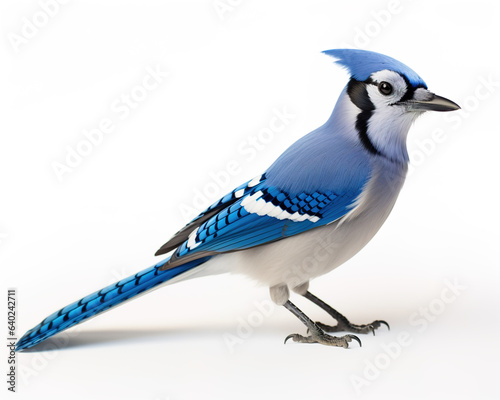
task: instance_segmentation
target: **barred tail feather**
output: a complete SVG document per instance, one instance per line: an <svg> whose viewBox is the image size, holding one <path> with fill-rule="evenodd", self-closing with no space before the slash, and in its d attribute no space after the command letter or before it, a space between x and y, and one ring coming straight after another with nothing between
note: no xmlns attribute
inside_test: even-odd
<svg viewBox="0 0 500 400"><path fill-rule="evenodd" d="M206 262L211 257L205 257L176 267L168 270L160 271L160 267L164 265L167 259L151 267L91 294L63 308L44 319L41 323L25 333L16 346L16 351L30 348L52 336L85 320L93 317L134 297L157 288L162 284Z"/></svg>

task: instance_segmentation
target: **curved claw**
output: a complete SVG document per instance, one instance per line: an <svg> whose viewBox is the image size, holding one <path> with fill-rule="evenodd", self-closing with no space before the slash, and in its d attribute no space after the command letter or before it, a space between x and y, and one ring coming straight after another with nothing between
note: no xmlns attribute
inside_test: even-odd
<svg viewBox="0 0 500 400"><path fill-rule="evenodd" d="M390 332L390 327L388 323L386 321L382 320L377 320L371 323L372 324L366 325L369 327L375 337L375 330L379 328L382 324L386 326Z"/></svg>
<svg viewBox="0 0 500 400"><path fill-rule="evenodd" d="M381 325L382 324L386 325L389 331L390 331L390 326L386 321L382 320L378 321Z"/></svg>
<svg viewBox="0 0 500 400"><path fill-rule="evenodd" d="M286 343L289 339L293 338L295 334L291 334L287 336L284 341L284 344L286 344Z"/></svg>
<svg viewBox="0 0 500 400"><path fill-rule="evenodd" d="M353 340L355 340L359 343L360 347L362 347L362 343L360 339L356 336L354 335L345 335L347 336Z"/></svg>
<svg viewBox="0 0 500 400"><path fill-rule="evenodd" d="M385 325L390 331L390 327L389 325L386 321L382 320L376 320L370 324L370 327L372 327L376 329L380 327L382 324Z"/></svg>

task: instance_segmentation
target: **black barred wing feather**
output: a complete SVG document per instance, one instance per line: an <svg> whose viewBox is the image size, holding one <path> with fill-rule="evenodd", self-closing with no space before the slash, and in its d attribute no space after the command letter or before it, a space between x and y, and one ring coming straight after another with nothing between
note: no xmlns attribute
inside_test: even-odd
<svg viewBox="0 0 500 400"><path fill-rule="evenodd" d="M173 254L171 258L162 268L167 269L201 257L246 249L268 243L301 233L310 229L330 223L344 216L348 211L361 191L361 187L345 193L335 193L331 191L316 191L309 193L303 192L292 196L275 187L267 187L264 175L250 187L246 187L242 196L203 220L200 224L193 226L191 232L187 232L186 238Z"/></svg>

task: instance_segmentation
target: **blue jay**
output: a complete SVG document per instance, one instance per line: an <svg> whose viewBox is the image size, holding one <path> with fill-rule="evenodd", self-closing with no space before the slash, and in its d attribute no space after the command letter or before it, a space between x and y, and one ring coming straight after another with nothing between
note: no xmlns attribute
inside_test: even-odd
<svg viewBox="0 0 500 400"><path fill-rule="evenodd" d="M329 272L351 258L367 244L383 224L393 207L404 182L409 160L405 141L410 127L417 117L427 110L452 111L460 108L456 103L430 92L421 77L404 64L390 57L375 52L347 49L324 51L350 73L350 80L342 92L328 121L293 144L262 174L239 186L212 205L179 231L157 251L156 256L172 252L166 259L149 268L89 295L55 312L25 334L17 344L17 350L30 348L55 334L133 298L164 285L196 277L225 272L242 273L269 287L271 299L291 312L308 328L308 335L292 334L285 339L303 343L316 343L347 348L352 340L360 341L356 335L332 336L331 332L369 333L388 323L381 320L361 325L353 324L344 316L309 292L308 287L311 279ZM332 326L311 320L289 300L291 290L302 295L330 314L338 323Z"/></svg>

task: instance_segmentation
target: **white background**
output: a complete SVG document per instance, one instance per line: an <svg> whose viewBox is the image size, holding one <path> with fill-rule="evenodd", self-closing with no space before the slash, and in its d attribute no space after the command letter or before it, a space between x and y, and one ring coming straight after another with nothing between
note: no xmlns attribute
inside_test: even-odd
<svg viewBox="0 0 500 400"><path fill-rule="evenodd" d="M414 166L394 211L375 239L357 256L336 271L313 282L311 290L359 324L381 318L391 322L391 332L382 327L375 336L362 336L363 348L353 344L349 350L282 342L291 332L305 333L305 327L286 310L275 307L263 313L255 303L269 304L267 290L240 276L217 276L186 282L146 295L39 346L36 352L18 354L18 398L126 399L279 398L301 399L498 398L499 345L498 199L499 99L499 5L492 1L379 1L353 2L315 1L70 1L48 16L37 1L3 1L1 6L0 119L0 166L1 176L0 253L3 294L8 286L18 288L19 336L59 307L156 262L154 252L188 220L180 208L194 205L195 193L213 189L201 207L264 170L286 147L327 119L348 76L320 51L355 46L388 54L408 64L425 79L430 89L463 105L462 111L447 115L432 112L418 120L410 133L408 145ZM85 138L83 130L95 129L106 118L116 127L59 181L52 163L65 163L69 147L75 149ZM285 110L294 117L254 153L249 153L249 141L268 127L277 110ZM112 109L130 92L145 96L127 116ZM168 72L156 89L139 89L150 68ZM329 317L302 299L293 298L313 318L327 322ZM232 159L238 171L215 187L214 174L221 174ZM32 37L21 36L33 20L39 25ZM250 321L255 327L241 333L242 321ZM229 334L242 340L231 346L226 341ZM1 362L3 377L7 367L6 352ZM445 289L456 284L456 295Z"/></svg>

